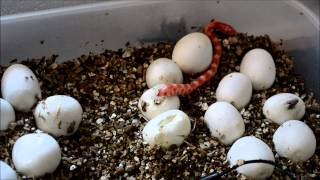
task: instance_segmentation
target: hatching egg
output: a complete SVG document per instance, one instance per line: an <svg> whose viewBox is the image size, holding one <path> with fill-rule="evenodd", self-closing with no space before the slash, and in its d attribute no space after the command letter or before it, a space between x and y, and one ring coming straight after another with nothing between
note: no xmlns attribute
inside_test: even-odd
<svg viewBox="0 0 320 180"><path fill-rule="evenodd" d="M188 116L183 112L179 110L170 110L160 114L149 121L146 125L143 130L143 138L145 142L152 146L154 145L158 145L164 148L170 147L172 145L181 145L186 137L190 134L191 128L191 124Z"/></svg>
<svg viewBox="0 0 320 180"><path fill-rule="evenodd" d="M39 102L35 108L34 115L36 122L37 127L43 131L51 134L57 137L63 135L67 136L72 134L76 132L82 119L82 115L83 111L81 105L77 100L72 97L64 95L55 95L49 97L46 99Z"/></svg>
<svg viewBox="0 0 320 180"><path fill-rule="evenodd" d="M9 165L2 161L0 161L0 180L17 180L17 175L16 173Z"/></svg>
<svg viewBox="0 0 320 180"><path fill-rule="evenodd" d="M0 113L1 117L0 122L0 130L2 131L7 130L8 127L10 123L15 121L15 113L13 108L10 103L5 100L1 98L0 99L0 109L1 107Z"/></svg>
<svg viewBox="0 0 320 180"><path fill-rule="evenodd" d="M159 84L176 83L182 83L183 81L183 77L182 72L178 65L173 61L169 59L165 58L159 58L151 63L148 68L146 72L146 81L149 88Z"/></svg>
<svg viewBox="0 0 320 180"><path fill-rule="evenodd" d="M244 122L240 114L236 108L229 103L225 102L217 102L211 105L210 105L204 116L204 120L211 133L212 136L217 138L221 142L226 145L230 144L242 136L245 130L245 127Z"/></svg>
<svg viewBox="0 0 320 180"><path fill-rule="evenodd" d="M275 132L273 136L273 142L275 146L276 151L280 156L285 157L289 159L294 162L298 162L305 161L312 157L315 152L316 148L316 139L315 135L309 126L303 122L298 120L290 120L283 123Z"/></svg>
<svg viewBox="0 0 320 180"><path fill-rule="evenodd" d="M172 60L176 62L183 72L190 74L197 73L201 72L207 69L211 63L212 59L212 52L213 54L212 45L210 39L205 34L197 32L195 32L187 35L181 38L176 44L173 50L172 56Z"/></svg>
<svg viewBox="0 0 320 180"><path fill-rule="evenodd" d="M246 136L237 140L231 147L227 154L227 159L231 167L237 164L239 161L258 160L260 159L265 160L275 161L274 155L270 147L265 143L261 140L253 136ZM254 163L250 164L246 164L241 166L237 168L237 172L242 174L249 178L256 179L265 179L271 176L274 170L274 166L269 164L261 163Z"/></svg>
<svg viewBox="0 0 320 180"><path fill-rule="evenodd" d="M246 75L251 79L254 91L255 90L263 90L267 89L271 87L275 80L276 72L275 64L273 58L269 52L263 49L257 48L251 50L245 54L240 65L240 72Z"/></svg>
<svg viewBox="0 0 320 180"><path fill-rule="evenodd" d="M282 124L283 123L287 120L294 119L300 119L304 116L305 112L305 105L301 98L293 94L289 93L280 93L275 95L274 95L267 99L264 104L263 109L263 113L265 117L278 124Z"/></svg>
<svg viewBox="0 0 320 180"><path fill-rule="evenodd" d="M4 73L1 82L1 90L3 98L6 100L18 111L26 112L31 111L31 109L41 97L41 92L39 83L34 73L27 66L20 64L14 64L7 68Z"/></svg>
<svg viewBox="0 0 320 180"><path fill-rule="evenodd" d="M236 107L238 109L240 109L246 106L250 101L252 94L252 87L251 80L245 75L241 73L234 72L227 75L221 80L217 88L216 92L216 96L218 101L225 101L230 103Z"/></svg>
<svg viewBox="0 0 320 180"><path fill-rule="evenodd" d="M169 97L161 96L157 96L159 90L162 86L163 85L158 85L145 91L140 98L138 103L138 107L142 114L149 120L166 111L174 109L179 109L180 105L180 101L178 97L179 96L167 96Z"/></svg>
<svg viewBox="0 0 320 180"><path fill-rule="evenodd" d="M13 147L12 154L12 159L17 171L25 175L33 177L39 177L44 175L47 173L51 173L55 171L59 164L61 159L61 151L59 145L55 139L49 135L44 133L32 133L24 135L18 139L15 143Z"/></svg>

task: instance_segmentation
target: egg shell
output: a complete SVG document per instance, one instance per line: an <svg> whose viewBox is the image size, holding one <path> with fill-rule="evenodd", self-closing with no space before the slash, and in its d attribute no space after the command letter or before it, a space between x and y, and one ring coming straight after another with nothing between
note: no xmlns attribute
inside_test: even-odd
<svg viewBox="0 0 320 180"><path fill-rule="evenodd" d="M179 96L175 96L161 97L157 96L159 89L162 85L158 85L145 91L140 98L138 103L138 107L142 114L149 120L166 111L174 109L179 109L180 105L180 101L178 97Z"/></svg>
<svg viewBox="0 0 320 180"><path fill-rule="evenodd" d="M46 99L39 102L35 108L34 115L36 122L37 127L43 131L51 134L57 137L62 135L67 136L71 135L76 132L82 119L83 110L80 104L77 100L72 97L64 95L55 95L49 97Z"/></svg>
<svg viewBox="0 0 320 180"><path fill-rule="evenodd" d="M275 64L273 59L270 53L263 49L257 48L251 50L245 54L240 65L240 72L246 75L251 79L254 91L255 90L263 90L267 89L271 87L275 80L276 72Z"/></svg>
<svg viewBox="0 0 320 180"><path fill-rule="evenodd" d="M294 162L298 162L305 161L312 157L315 152L316 148L316 138L313 132L310 127L303 122L298 120L290 120L283 123L275 132L273 136L273 142L275 146L276 152L281 156L289 159Z"/></svg>
<svg viewBox="0 0 320 180"><path fill-rule="evenodd" d="M250 78L245 75L241 73L234 72L225 76L220 82L217 88L216 92L216 96L218 101L225 101L230 103L236 107L237 109L241 109L247 105L250 101L252 94L252 84Z"/></svg>
<svg viewBox="0 0 320 180"><path fill-rule="evenodd" d="M31 111L31 109L41 97L41 92L39 83L34 73L27 66L20 64L14 64L7 68L4 73L2 77L1 84L1 90L3 98L6 100L18 111L26 112Z"/></svg>
<svg viewBox="0 0 320 180"><path fill-rule="evenodd" d="M227 154L227 159L231 167L237 164L238 160L245 160L243 161L261 159L266 160L275 161L274 155L272 151L268 145L261 140L253 136L246 136L237 140L231 147ZM243 165L237 168L237 172L242 174L249 178L256 179L265 179L271 176L273 172L275 166L269 164L261 163L253 163L249 164Z"/></svg>
<svg viewBox="0 0 320 180"><path fill-rule="evenodd" d="M9 165L2 161L0 161L0 180L17 180L17 175L16 173Z"/></svg>
<svg viewBox="0 0 320 180"><path fill-rule="evenodd" d="M213 53L211 41L210 40L205 34L197 32L195 32L187 35L181 38L176 44L173 50L172 56L172 60L176 62L183 72L189 74L198 73L202 72L208 68L211 63L212 59L212 53Z"/></svg>
<svg viewBox="0 0 320 180"><path fill-rule="evenodd" d="M245 130L245 127L244 122L240 114L235 107L233 107L230 103L224 102L217 102L211 105L210 105L204 116L204 120L211 133L212 136L217 138L221 142L226 145L230 144L242 136Z"/></svg>
<svg viewBox="0 0 320 180"><path fill-rule="evenodd" d="M146 81L149 88L159 84L176 83L182 83L183 81L183 75L181 70L177 64L173 61L169 59L165 58L159 58L151 63L148 68L146 72Z"/></svg>
<svg viewBox="0 0 320 180"><path fill-rule="evenodd" d="M19 138L15 143L13 147L12 154L12 159L17 170L19 172L25 175L33 177L39 177L44 175L47 173L51 173L55 171L59 164L61 159L61 151L59 145L55 139L49 135L44 133L30 133L32 134L27 134Z"/></svg>
<svg viewBox="0 0 320 180"><path fill-rule="evenodd" d="M172 145L177 145L177 146L181 145L186 137L190 134L191 130L191 124L188 116L183 112L179 110L169 110L157 116L149 121L146 125L143 130L143 138L145 142L152 146L157 145L162 146L160 147L166 148L170 147Z"/></svg>
<svg viewBox="0 0 320 180"><path fill-rule="evenodd" d="M300 119L304 116L305 112L305 104L302 100L302 99L295 95L290 93L281 93L272 96L265 101L263 108L263 113L267 119L269 119L274 122L278 124L281 124L288 120L293 119Z"/></svg>
<svg viewBox="0 0 320 180"><path fill-rule="evenodd" d="M15 113L13 108L10 103L5 100L1 98L0 99L0 109L1 107L0 113L1 117L0 122L0 130L3 131L8 129L9 124L15 121Z"/></svg>

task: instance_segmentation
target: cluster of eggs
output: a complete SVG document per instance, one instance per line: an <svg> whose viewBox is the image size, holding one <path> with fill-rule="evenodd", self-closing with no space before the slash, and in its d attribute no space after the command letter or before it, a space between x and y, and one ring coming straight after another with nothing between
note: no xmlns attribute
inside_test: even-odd
<svg viewBox="0 0 320 180"><path fill-rule="evenodd" d="M55 137L72 135L77 130L82 119L83 110L79 102L75 99L69 96L63 95L54 95L42 100L40 85L38 80L34 73L27 66L20 64L15 64L8 67L4 73L1 82L1 91L3 99L0 97L1 107L1 123L0 130L4 131L8 130L11 123L15 121L15 110L25 113L32 111L34 115L36 124L39 129L37 132L24 135L16 140L12 150L12 159L16 170L25 175L32 177L39 177L52 172L57 168L60 163L61 157L61 152L59 144L54 138ZM13 169L2 161L0 161L1 169L1 174L0 179L17 179L17 175Z"/></svg>
<svg viewBox="0 0 320 180"><path fill-rule="evenodd" d="M249 160L260 159L276 161L271 148L261 140L253 136L242 137L245 131L245 125L239 110L243 109L250 102L253 91L266 90L272 86L276 77L276 68L273 58L269 52L263 49L255 48L246 53L241 62L240 67L240 72L234 72L229 74L222 78L216 90L216 94L217 102L209 106L204 115L204 120L212 135L225 145L232 145L227 155L227 159L231 166L236 165L239 160ZM212 55L212 46L209 38L205 35L201 33L192 33L187 35L178 41L174 48L172 56L172 60L165 58L158 59L151 63L146 72L146 79L149 89L144 92L140 98L138 106L142 114L148 121L143 131L143 140L152 146L157 145L166 148L173 144L178 145L182 144L184 140L190 133L190 121L187 115L183 112L179 110L180 102L178 96L162 97L157 96L159 90L165 83L183 83L183 73L198 73L203 71L210 66ZM316 139L314 133L306 124L299 120L304 116L305 110L305 103L297 96L290 93L280 93L269 98L263 105L263 113L266 118L281 125L274 134L273 139L276 152L281 156L289 159L294 162L303 161L307 160L314 154L316 147ZM261 164L249 164L236 168L238 172L250 178L268 178L273 172L273 165Z"/></svg>

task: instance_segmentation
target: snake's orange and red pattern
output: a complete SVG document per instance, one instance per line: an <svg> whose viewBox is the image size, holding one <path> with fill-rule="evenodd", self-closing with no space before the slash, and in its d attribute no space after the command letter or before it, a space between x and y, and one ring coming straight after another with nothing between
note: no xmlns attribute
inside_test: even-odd
<svg viewBox="0 0 320 180"><path fill-rule="evenodd" d="M214 47L214 53L210 67L199 77L195 80L188 84L167 84L160 88L158 94L158 96L165 96L184 95L189 94L202 85L208 81L214 76L217 71L218 65L219 64L222 52L221 42L220 41L213 32L214 29L216 29L223 33L227 35L235 35L236 33L235 29L229 25L218 21L213 20L208 23L208 24L204 29L204 33L210 38L213 43Z"/></svg>

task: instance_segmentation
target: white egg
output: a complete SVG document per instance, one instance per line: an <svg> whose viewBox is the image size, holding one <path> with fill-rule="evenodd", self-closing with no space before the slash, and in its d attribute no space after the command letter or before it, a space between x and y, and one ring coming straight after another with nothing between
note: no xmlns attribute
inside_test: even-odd
<svg viewBox="0 0 320 180"><path fill-rule="evenodd" d="M244 122L240 114L235 107L234 107L230 104L226 102L217 102L211 105L210 105L204 116L204 120L211 133L212 136L217 138L221 142L226 145L230 144L242 136L245 130L245 127Z"/></svg>
<svg viewBox="0 0 320 180"><path fill-rule="evenodd" d="M313 132L309 126L302 122L297 120L290 120L283 123L276 131L273 136L273 142L275 146L276 152L281 156L291 160L291 161L296 162L305 161L312 157L315 152L316 148L316 138Z"/></svg>
<svg viewBox="0 0 320 180"><path fill-rule="evenodd" d="M172 56L172 60L176 62L183 72L190 74L197 73L199 73L207 69L211 63L212 59L212 53L213 53L211 41L210 40L205 34L197 32L195 32L187 35L180 39L176 44L173 50Z"/></svg>
<svg viewBox="0 0 320 180"><path fill-rule="evenodd" d="M17 180L17 175L15 171L8 165L5 162L1 161L0 162L0 180Z"/></svg>
<svg viewBox="0 0 320 180"><path fill-rule="evenodd" d="M157 116L149 121L146 125L143 130L143 138L145 142L152 146L157 145L158 145L164 148L170 147L172 145L177 145L177 146L181 145L186 137L190 134L191 128L191 124L188 116L183 112L179 110L169 110Z"/></svg>
<svg viewBox="0 0 320 180"><path fill-rule="evenodd" d="M17 170L19 172L25 175L33 177L37 177L45 175L47 173L51 173L55 171L59 164L61 159L61 151L59 145L55 139L49 135L44 133L33 133L22 136L15 143L13 147L12 154L12 159Z"/></svg>
<svg viewBox="0 0 320 180"><path fill-rule="evenodd" d="M253 136L247 136L239 139L232 145L227 155L227 159L231 167L232 166L236 165L238 161L258 160L259 159L266 160L275 161L274 155L272 151L268 145L261 140ZM275 166L269 164L261 163L253 163L249 164L243 165L237 168L237 172L242 174L249 178L256 179L265 179L271 176L273 172Z"/></svg>
<svg viewBox="0 0 320 180"><path fill-rule="evenodd" d="M46 99L39 102L35 109L34 114L36 124L38 128L57 137L63 135L67 136L72 134L76 132L82 119L82 115L83 111L81 106L77 100L72 97L64 95L55 95L49 97Z"/></svg>
<svg viewBox="0 0 320 180"><path fill-rule="evenodd" d="M183 75L181 70L177 64L173 61L169 59L165 58L159 58L151 63L148 68L146 72L146 81L149 88L159 84L176 83L182 83L183 81Z"/></svg>
<svg viewBox="0 0 320 180"><path fill-rule="evenodd" d="M3 98L9 102L14 108L19 111L26 112L31 111L31 109L41 97L41 92L39 83L34 73L27 66L20 64L14 64L7 68L3 75L1 82L1 90Z"/></svg>
<svg viewBox="0 0 320 180"><path fill-rule="evenodd" d="M236 107L237 109L241 109L247 105L250 101L252 94L252 84L250 78L245 75L241 73L234 72L227 75L221 80L217 88L216 92L216 96L218 101L225 101L230 103Z"/></svg>
<svg viewBox="0 0 320 180"><path fill-rule="evenodd" d="M8 130L7 129L10 123L15 121L15 113L13 108L10 103L5 100L1 98L0 99L0 113L1 117L0 122L0 131Z"/></svg>
<svg viewBox="0 0 320 180"><path fill-rule="evenodd" d="M269 119L274 122L278 124L281 124L288 120L293 119L300 119L304 116L305 112L305 105L301 98L293 94L289 93L281 93L273 96L267 99L267 100L264 104L263 109L263 113L267 119Z"/></svg>
<svg viewBox="0 0 320 180"><path fill-rule="evenodd" d="M264 49L256 48L257 49L253 49L246 53L242 60L240 67L240 72L246 75L251 79L254 91L255 90L263 90L267 89L272 86L275 80L276 72L275 64L273 59L270 53Z"/></svg>
<svg viewBox="0 0 320 180"><path fill-rule="evenodd" d="M138 107L142 114L149 120L166 111L174 109L179 109L180 105L180 101L178 97L179 96L175 96L161 97L157 96L159 89L162 85L158 85L151 88L149 89L143 93L139 100Z"/></svg>

